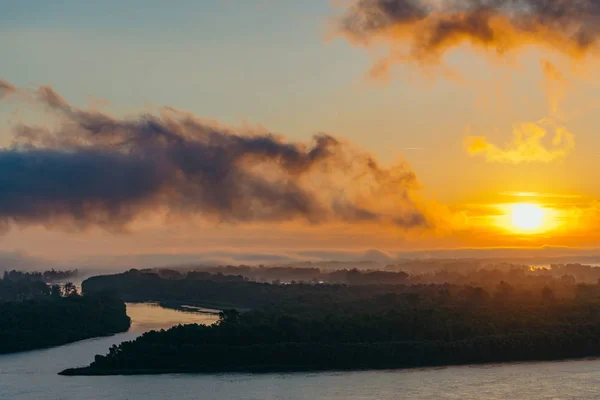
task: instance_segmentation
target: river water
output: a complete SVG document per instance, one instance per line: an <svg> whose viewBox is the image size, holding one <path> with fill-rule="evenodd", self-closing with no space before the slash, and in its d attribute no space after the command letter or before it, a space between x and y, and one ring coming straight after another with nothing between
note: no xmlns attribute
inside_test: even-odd
<svg viewBox="0 0 600 400"><path fill-rule="evenodd" d="M64 368L89 364L95 354L105 354L110 345L134 338L146 330L167 328L178 323L213 323L217 316L168 310L146 304L128 304L128 312L133 322L130 332L106 338L88 340L50 349L0 356L0 400L57 400L61 399L152 400L167 399L186 400L196 399L211 400L224 399L247 400L261 399L278 400L343 400L434 399L489 400L521 399L525 400L548 399L600 399L600 360L590 360L543 363L515 364L392 371L274 374L229 374L207 375L182 374L178 375L89 377L64 377L56 374Z"/></svg>

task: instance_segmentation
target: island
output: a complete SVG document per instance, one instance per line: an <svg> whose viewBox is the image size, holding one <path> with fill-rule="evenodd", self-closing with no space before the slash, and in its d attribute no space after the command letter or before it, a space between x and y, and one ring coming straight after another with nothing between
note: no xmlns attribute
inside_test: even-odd
<svg viewBox="0 0 600 400"><path fill-rule="evenodd" d="M115 290L138 288L149 296L163 296L173 299L184 295L176 290L186 286L185 296L205 301L226 302L251 309L245 312L235 308L222 310L219 322L211 326L195 325L177 326L165 331L150 331L133 340L111 347L105 355L97 355L89 366L64 370L62 375L91 375L185 373L258 372L387 369L501 362L549 360L600 356L600 285L576 283L569 279L542 277L516 284L491 279L482 286L460 284L376 285L314 284L305 283L273 284L223 279L217 276L192 283L135 272L101 279L115 284ZM153 288L134 286L144 280L153 281Z"/></svg>

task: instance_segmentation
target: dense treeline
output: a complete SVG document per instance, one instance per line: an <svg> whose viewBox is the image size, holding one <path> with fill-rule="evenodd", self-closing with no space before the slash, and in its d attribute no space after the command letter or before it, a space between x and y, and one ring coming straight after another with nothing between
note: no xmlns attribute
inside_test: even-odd
<svg viewBox="0 0 600 400"><path fill-rule="evenodd" d="M159 332L148 332L136 340L112 347L106 356L97 356L89 368L64 371L68 374L153 373L183 371L211 372L222 371L261 371L392 368L502 361L539 360L600 355L600 285L578 285L557 280L554 286L536 287L514 286L504 282L488 288L449 284L439 285L276 285L251 282L223 282L174 280L136 272L107 278L104 283L128 283L114 289L127 290L144 280L165 294L188 287L190 297L196 288L195 298L216 301L226 300L255 309L243 313L233 310L223 311L221 322L212 326L186 325Z"/></svg>
<svg viewBox="0 0 600 400"><path fill-rule="evenodd" d="M126 313L126 306L121 300L107 296L86 296L73 295L66 297L49 297L22 301L0 302L0 354L54 346L99 336L105 336L128 330L130 325L130 320Z"/></svg>
<svg viewBox="0 0 600 400"><path fill-rule="evenodd" d="M262 266L254 267L242 265L238 266L205 267L197 268L188 271L162 268L154 270L141 270L140 273L154 273L165 279L183 279L233 281L242 281L246 280L258 282L279 283L333 283L358 285L383 284L396 284L406 282L409 275L400 271L367 270L349 269L323 270L313 267L268 267Z"/></svg>
<svg viewBox="0 0 600 400"><path fill-rule="evenodd" d="M96 293L104 291L111 291L126 301L135 302L144 302L148 301L167 302L218 308L262 308L282 304L313 305L320 305L322 299L329 299L331 303L339 304L343 301L369 298L384 293L403 293L412 291L414 286L400 285L361 285L351 286L339 284L271 284L247 281L242 277L229 277L221 275L207 275L198 280L196 274L192 274L184 279L165 279L154 273L146 273L134 270L122 274L91 277L82 283L83 293Z"/></svg>
<svg viewBox="0 0 600 400"><path fill-rule="evenodd" d="M75 277L79 274L77 269L71 270L58 270L52 269L42 272L26 272L14 270L4 272L2 280L7 281L41 281L49 283L54 282L67 280Z"/></svg>
<svg viewBox="0 0 600 400"><path fill-rule="evenodd" d="M47 273L35 273L15 271L6 271L0 282L0 354L59 345L92 337L108 335L128 330L130 323L124 302L105 293L98 293L92 296L80 296L75 285L70 282L60 285L48 285L43 281L47 278L72 276L71 272L51 271Z"/></svg>
<svg viewBox="0 0 600 400"><path fill-rule="evenodd" d="M343 268L346 264L342 263L335 264L340 268L334 269L324 269L309 264L302 266L264 266L232 265L211 267L207 266L191 266L175 268L162 268L139 270L143 273L154 273L165 279L204 279L208 276L212 276L211 280L246 280L271 283L332 283L358 285L385 284L412 284L445 283L481 285L503 281L510 283L521 283L525 280L532 284L540 284L544 285L553 280L572 280L578 283L597 283L600 279L600 268L588 265L574 264L553 264L549 267L534 267L524 264L518 264L488 260L435 260L431 261L413 261L388 265L384 268L367 269Z"/></svg>
<svg viewBox="0 0 600 400"><path fill-rule="evenodd" d="M55 284L49 285L45 282L41 273L25 273L17 271L5 272L3 279L0 280L0 301L19 301L45 298L49 296L54 298L64 296L78 295L78 291L75 285L71 282L67 282L62 285Z"/></svg>
<svg viewBox="0 0 600 400"><path fill-rule="evenodd" d="M494 296L503 299L510 296L532 297L531 291L539 293L546 288L550 296L561 298L574 298L585 285L579 287L571 276L564 276L558 279L542 274L530 275L521 269L512 269L505 272L494 270L479 270L467 284L453 282L437 284L413 282L407 274L395 273L404 284L381 283L365 285L306 283L288 285L275 282L271 284L249 281L241 276L232 276L202 272L191 272L184 276L176 278L169 272L169 277L162 277L157 273L132 270L122 274L92 277L83 282L82 286L84 293L93 293L110 290L125 300L135 302L148 301L169 302L218 308L260 308L285 303L303 304L312 301L317 305L325 298L334 303L351 299L365 299L384 294L398 294L414 292L416 296L431 298L430 289L434 292L444 285L449 285L456 291L463 287L472 287L481 288L487 297ZM341 271L354 276L357 281L366 276L370 276L372 271Z"/></svg>
<svg viewBox="0 0 600 400"><path fill-rule="evenodd" d="M245 346L207 345L196 342L180 345L164 337L165 343L144 342L141 338L132 343L124 343L106 356L98 356L89 367L68 369L60 373L64 375L90 375L145 374L188 372L264 372L375 369L389 369L498 362L554 360L600 354L599 329L582 332L577 329L565 330L559 332L521 333L481 337L453 342L435 341L400 342L302 343L284 342L273 344L254 344ZM186 335L198 336L196 332L187 331Z"/></svg>
<svg viewBox="0 0 600 400"><path fill-rule="evenodd" d="M32 299L49 296L51 293L51 289L47 284L40 280L23 280L11 281L13 280L2 279L0 282L0 301L20 301L28 299Z"/></svg>

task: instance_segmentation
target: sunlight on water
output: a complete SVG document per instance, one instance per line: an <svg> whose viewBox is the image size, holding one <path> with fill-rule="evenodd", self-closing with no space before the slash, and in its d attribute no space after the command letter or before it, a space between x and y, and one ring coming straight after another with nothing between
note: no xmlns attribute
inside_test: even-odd
<svg viewBox="0 0 600 400"><path fill-rule="evenodd" d="M139 331L145 331L153 329L165 329L180 324L201 324L210 325L218 320L217 310L211 310L199 308L192 308L199 311L213 311L213 314L202 313L198 312L188 312L164 308L155 303L127 303L127 313L132 320L131 330L136 332Z"/></svg>

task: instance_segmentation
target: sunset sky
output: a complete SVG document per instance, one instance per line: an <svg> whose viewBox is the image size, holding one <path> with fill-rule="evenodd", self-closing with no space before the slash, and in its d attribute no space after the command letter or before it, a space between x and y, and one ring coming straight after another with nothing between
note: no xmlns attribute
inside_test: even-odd
<svg viewBox="0 0 600 400"><path fill-rule="evenodd" d="M523 0L511 9L508 1L465 1L421 0L245 0L161 1L107 0L100 2L23 0L0 2L0 145L5 149L0 155L0 250L56 259L69 259L102 255L161 254L296 254L310 258L311 252L360 252L374 249L389 253L421 250L479 248L491 249L520 247L597 248L600 241L600 182L595 164L600 160L598 50L600 4L584 0L577 10L567 5L544 9L541 0Z"/></svg>

